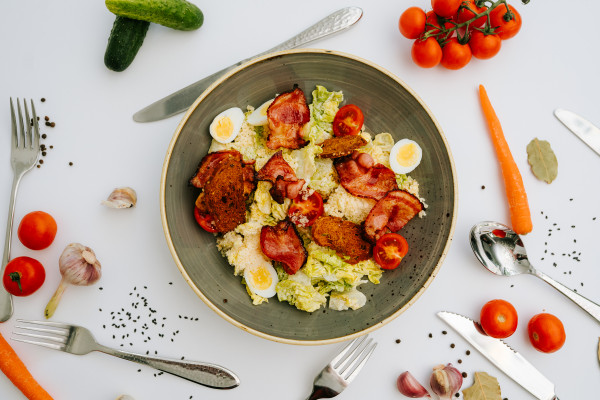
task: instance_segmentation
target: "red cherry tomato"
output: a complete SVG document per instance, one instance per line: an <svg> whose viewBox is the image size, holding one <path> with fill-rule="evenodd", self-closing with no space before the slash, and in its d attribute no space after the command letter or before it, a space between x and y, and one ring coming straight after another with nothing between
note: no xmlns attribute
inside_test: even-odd
<svg viewBox="0 0 600 400"><path fill-rule="evenodd" d="M206 231L212 233L216 233L217 231L214 222L214 220L212 216L208 214L201 214L197 206L194 209L194 215L195 219L200 226L201 227Z"/></svg>
<svg viewBox="0 0 600 400"><path fill-rule="evenodd" d="M455 16L463 0L431 0L431 4L434 12L439 16L447 18L451 18Z"/></svg>
<svg viewBox="0 0 600 400"><path fill-rule="evenodd" d="M377 241L375 246L373 249L373 257L382 269L386 269L388 270L396 268L407 253L409 248L407 241L403 236L395 233L389 233L384 235Z"/></svg>
<svg viewBox="0 0 600 400"><path fill-rule="evenodd" d="M349 104L340 108L334 117L333 126L333 132L335 136L358 135L363 125L364 119L363 113L357 105Z"/></svg>
<svg viewBox="0 0 600 400"><path fill-rule="evenodd" d="M9 262L6 266L3 278L3 284L7 291L13 295L18 296L29 296L41 287L45 280L45 270L42 264L38 261L29 257L17 257Z"/></svg>
<svg viewBox="0 0 600 400"><path fill-rule="evenodd" d="M452 28L453 26L452 22L444 18L440 17L432 11L428 11L426 15L426 26L425 28L427 32L431 32L432 34L436 34L440 32L441 23L443 23L445 28L448 29ZM453 31L452 35L455 33Z"/></svg>
<svg viewBox="0 0 600 400"><path fill-rule="evenodd" d="M416 39L424 32L425 28L426 14L421 8L417 7L410 7L401 14L399 21L399 29L402 35L409 39Z"/></svg>
<svg viewBox="0 0 600 400"><path fill-rule="evenodd" d="M499 36L494 34L486 35L482 32L478 30L474 30L471 34L471 37L469 41L469 45L471 49L473 57L480 59L488 59L493 57L500 51L501 45L501 40Z"/></svg>
<svg viewBox="0 0 600 400"><path fill-rule="evenodd" d="M516 309L509 302L499 299L488 301L482 308L480 315L480 323L482 328L485 332L488 335L495 338L506 338L512 335L516 330L518 323L518 317Z"/></svg>
<svg viewBox="0 0 600 400"><path fill-rule="evenodd" d="M442 58L442 50L435 38L429 36L425 41L417 39L413 44L411 51L413 61L419 66L423 68L432 68L439 64Z"/></svg>
<svg viewBox="0 0 600 400"><path fill-rule="evenodd" d="M539 351L547 353L551 353L560 349L565 342L566 336L563 324L556 316L546 313L541 313L532 317L528 324L528 332L529 338L533 346Z"/></svg>
<svg viewBox="0 0 600 400"><path fill-rule="evenodd" d="M459 23L463 23L472 19L477 15L473 11L479 14L485 11L488 8L484 6L481 7L477 7L476 0L464 0L458 12L457 18ZM474 21L469 24L469 28L476 27L481 27L486 21L486 17L485 15L478 18Z"/></svg>
<svg viewBox="0 0 600 400"><path fill-rule="evenodd" d="M34 211L24 216L19 225L17 233L22 244L28 248L34 250L40 250L49 247L55 238L57 230L57 224L53 217L48 213L41 211Z"/></svg>
<svg viewBox="0 0 600 400"><path fill-rule="evenodd" d="M504 5L499 5L490 12L490 25L495 29L495 33L503 40L505 40L514 37L520 30L522 23L521 17L517 10L512 6L508 4L509 13Z"/></svg>
<svg viewBox="0 0 600 400"><path fill-rule="evenodd" d="M446 43L442 50L442 54L441 65L447 69L456 70L460 69L467 65L470 61L472 57L472 53L470 48L468 44L459 44L458 39L453 37Z"/></svg>
<svg viewBox="0 0 600 400"><path fill-rule="evenodd" d="M288 211L288 215L292 221L296 225L305 227L313 225L317 218L323 214L324 212L323 200L321 196L318 192L314 191L311 195L305 198L302 193L294 199Z"/></svg>

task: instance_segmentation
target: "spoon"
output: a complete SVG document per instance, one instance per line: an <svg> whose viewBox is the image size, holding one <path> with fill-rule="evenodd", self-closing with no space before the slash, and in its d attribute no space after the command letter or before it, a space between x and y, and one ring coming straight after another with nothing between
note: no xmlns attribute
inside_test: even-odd
<svg viewBox="0 0 600 400"><path fill-rule="evenodd" d="M600 322L600 306L556 281L550 277L534 268L529 262L524 245L519 235L505 225L496 222L486 221L474 225L470 232L470 243L473 251L480 262L491 272L498 275L509 276L524 274L530 274L542 279L578 305Z"/></svg>

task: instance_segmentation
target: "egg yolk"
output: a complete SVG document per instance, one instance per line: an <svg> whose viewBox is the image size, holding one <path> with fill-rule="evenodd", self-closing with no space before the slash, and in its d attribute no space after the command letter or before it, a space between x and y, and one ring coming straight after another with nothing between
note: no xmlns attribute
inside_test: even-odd
<svg viewBox="0 0 600 400"><path fill-rule="evenodd" d="M402 166L407 167L413 165L418 159L418 150L414 143L409 143L399 148L396 158L397 162Z"/></svg>
<svg viewBox="0 0 600 400"><path fill-rule="evenodd" d="M226 139L230 137L231 137L233 130L233 123L229 117L224 117L220 119L219 119L215 126L215 130L216 136L222 139Z"/></svg>
<svg viewBox="0 0 600 400"><path fill-rule="evenodd" d="M259 268L254 269L251 274L252 282L255 288L259 290L264 290L270 287L272 283L272 277L266 268Z"/></svg>

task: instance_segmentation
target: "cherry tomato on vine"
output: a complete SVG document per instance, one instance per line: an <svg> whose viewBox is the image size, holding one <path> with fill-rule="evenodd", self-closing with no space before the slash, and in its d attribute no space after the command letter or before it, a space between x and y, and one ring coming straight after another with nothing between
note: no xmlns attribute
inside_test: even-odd
<svg viewBox="0 0 600 400"><path fill-rule="evenodd" d="M477 15L473 11L479 14L486 11L487 7L483 6L481 7L477 7L476 0L465 0L459 9L457 19L459 23L463 23L472 19ZM476 19L476 20L469 24L469 27L481 27L485 23L487 19L485 15Z"/></svg>
<svg viewBox="0 0 600 400"><path fill-rule="evenodd" d="M490 16L490 23L493 28L496 28L495 33L503 40L505 40L514 37L520 30L522 23L521 17L517 10L512 6L508 4L509 13L504 5L500 5L491 11Z"/></svg>
<svg viewBox="0 0 600 400"><path fill-rule="evenodd" d="M479 59L488 59L493 57L500 51L501 45L501 40L499 36L494 34L486 35L482 32L478 30L471 31L471 37L469 41L469 45L471 49L473 56Z"/></svg>
<svg viewBox="0 0 600 400"><path fill-rule="evenodd" d="M387 270L394 269L398 266L407 253L409 248L407 241L403 236L395 233L389 233L382 236L376 243L373 249L373 256L375 260L380 267Z"/></svg>
<svg viewBox="0 0 600 400"><path fill-rule="evenodd" d="M34 250L40 250L49 247L55 238L57 230L57 224L53 217L48 213L41 211L33 211L24 216L19 225L17 232L21 243L28 248Z"/></svg>
<svg viewBox="0 0 600 400"><path fill-rule="evenodd" d="M314 191L311 195L305 198L300 194L294 199L288 211L288 215L290 218L296 225L304 227L313 225L317 218L323 214L324 212L323 200L321 196L318 192Z"/></svg>
<svg viewBox="0 0 600 400"><path fill-rule="evenodd" d="M364 120L364 115L358 106L352 104L348 104L340 108L334 117L333 126L333 134L337 136L358 135L362 127Z"/></svg>
<svg viewBox="0 0 600 400"><path fill-rule="evenodd" d="M566 336L563 324L556 316L548 313L541 313L532 317L528 324L528 332L529 338L533 346L539 351L547 353L551 353L560 349L563 345L566 339Z"/></svg>
<svg viewBox="0 0 600 400"><path fill-rule="evenodd" d="M470 61L472 57L472 53L470 48L468 44L463 44L459 43L457 38L450 38L448 42L444 46L442 49L442 54L441 65L447 69L456 70L460 69L467 65Z"/></svg>
<svg viewBox="0 0 600 400"><path fill-rule="evenodd" d="M482 328L485 332L488 335L495 338L506 338L512 335L516 330L518 323L518 317L516 309L509 302L499 299L488 301L482 308L480 314L480 323Z"/></svg>
<svg viewBox="0 0 600 400"><path fill-rule="evenodd" d="M12 260L6 265L3 280L4 286L9 293L16 296L29 296L41 287L45 280L45 270L42 264L38 261L32 258L23 256L24 257L18 257Z"/></svg>
<svg viewBox="0 0 600 400"><path fill-rule="evenodd" d="M431 0L432 10L438 15L442 17L451 18L455 16L463 0Z"/></svg>
<svg viewBox="0 0 600 400"><path fill-rule="evenodd" d="M197 223L206 231L212 233L216 233L217 231L215 226L213 217L209 214L202 214L198 208L199 207L194 207L194 216Z"/></svg>
<svg viewBox="0 0 600 400"><path fill-rule="evenodd" d="M425 28L426 14L421 8L417 7L410 7L403 12L400 17L399 22L399 30L403 36L409 39L416 39L424 32Z"/></svg>
<svg viewBox="0 0 600 400"><path fill-rule="evenodd" d="M442 58L442 50L439 44L435 38L430 37L423 41L418 39L413 43L411 50L411 55L414 63L423 68L432 68L439 64Z"/></svg>
<svg viewBox="0 0 600 400"><path fill-rule="evenodd" d="M445 28L449 29L453 27L453 23L440 17L432 11L426 12L426 24L429 24L433 26L425 26L425 31L433 33L431 34L436 34L440 32L440 20L442 20ZM453 31L452 35L455 33Z"/></svg>

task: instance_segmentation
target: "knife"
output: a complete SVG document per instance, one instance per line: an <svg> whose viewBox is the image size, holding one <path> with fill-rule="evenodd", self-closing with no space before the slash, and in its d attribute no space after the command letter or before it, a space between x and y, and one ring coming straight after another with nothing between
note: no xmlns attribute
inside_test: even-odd
<svg viewBox="0 0 600 400"><path fill-rule="evenodd" d="M600 129L584 118L570 111L562 109L556 109L554 113L558 120L564 124L567 128L599 155L600 155Z"/></svg>
<svg viewBox="0 0 600 400"><path fill-rule="evenodd" d="M454 329L468 342L508 376L528 391L539 400L559 400L555 393L554 384L545 377L521 355L506 344L502 340L493 338L485 334L478 323L464 316L454 313L442 311L436 314Z"/></svg>
<svg viewBox="0 0 600 400"><path fill-rule="evenodd" d="M253 59L270 53L299 47L316 40L347 29L359 21L363 13L361 8L355 7L346 7L331 14L305 30L288 40L264 52L236 63L210 75L140 110L133 115L134 122L151 122L166 118L184 111L215 81L227 72Z"/></svg>

